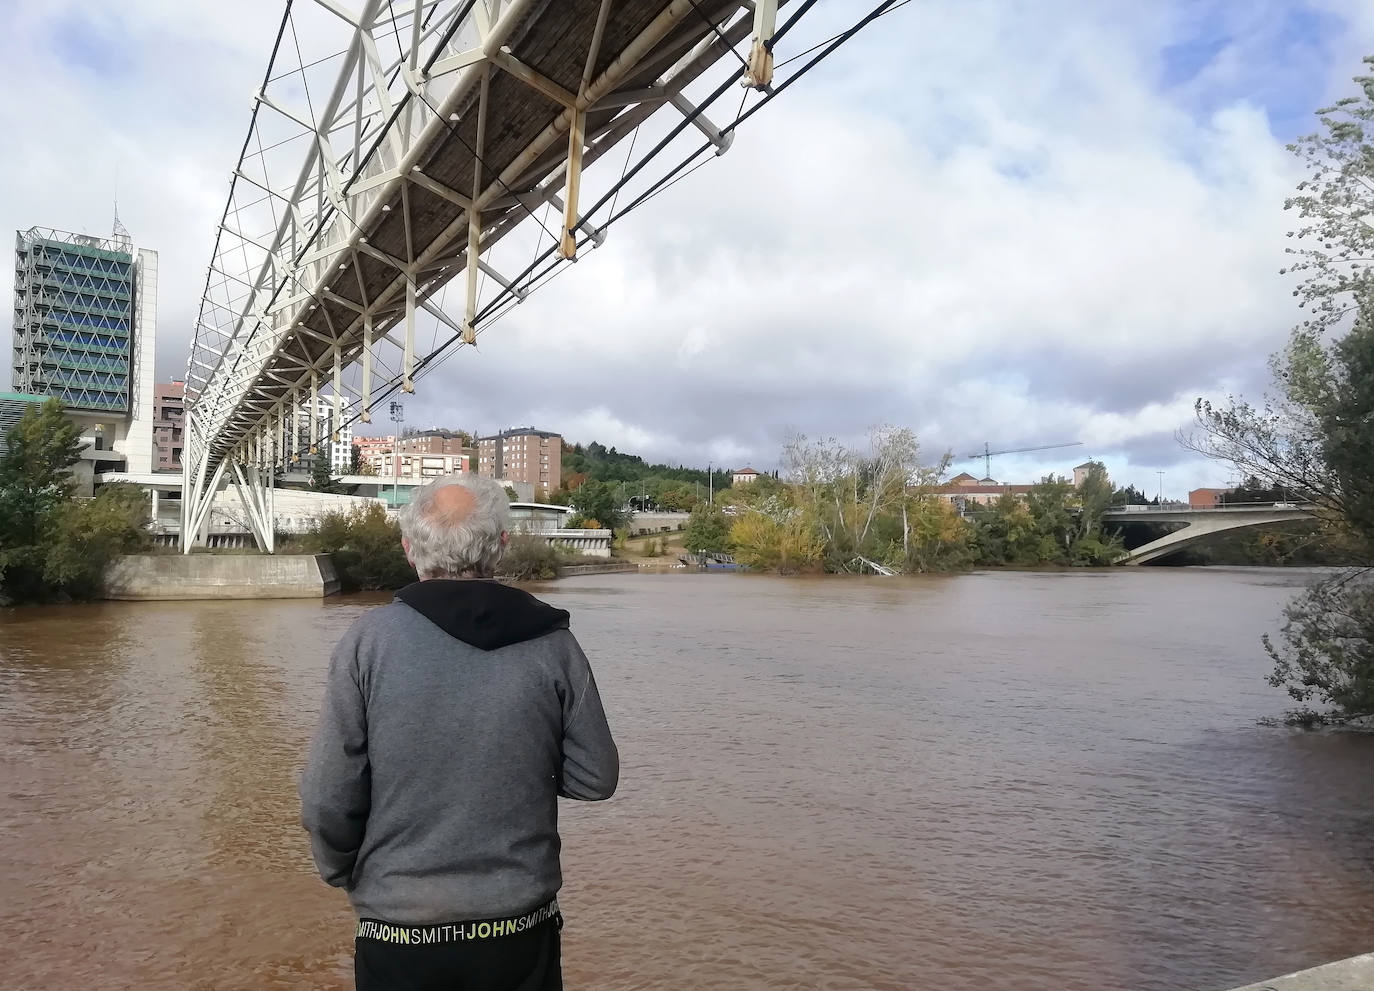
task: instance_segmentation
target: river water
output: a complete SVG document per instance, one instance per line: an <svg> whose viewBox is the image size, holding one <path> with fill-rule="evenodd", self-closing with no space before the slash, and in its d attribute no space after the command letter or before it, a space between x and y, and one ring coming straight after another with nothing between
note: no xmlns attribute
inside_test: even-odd
<svg viewBox="0 0 1374 991"><path fill-rule="evenodd" d="M582 577L540 591L567 609L594 665L623 755L622 790L609 804L564 807L564 961L570 989L1045 989L1081 991L1223 988L1374 948L1374 737L1259 727L1288 701L1267 685L1258 633L1274 628L1298 575L1261 570L1123 569L1109 572L989 573L933 579L793 580L715 574ZM314 879L294 791L331 644L352 619L382 596L306 601L103 604L0 612L0 985L6 988L351 988L351 916L343 896Z"/></svg>

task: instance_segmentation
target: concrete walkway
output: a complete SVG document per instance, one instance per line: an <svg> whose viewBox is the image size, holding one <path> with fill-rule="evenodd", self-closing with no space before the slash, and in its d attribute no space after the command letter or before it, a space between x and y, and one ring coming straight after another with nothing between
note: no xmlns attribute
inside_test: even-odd
<svg viewBox="0 0 1374 991"><path fill-rule="evenodd" d="M1371 991L1374 987L1374 953L1370 953L1315 968L1234 989L1234 991Z"/></svg>

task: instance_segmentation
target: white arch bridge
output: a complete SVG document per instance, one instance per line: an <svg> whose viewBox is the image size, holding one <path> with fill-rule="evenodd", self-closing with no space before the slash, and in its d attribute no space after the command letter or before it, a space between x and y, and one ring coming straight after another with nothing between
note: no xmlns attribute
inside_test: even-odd
<svg viewBox="0 0 1374 991"><path fill-rule="evenodd" d="M1315 518L1314 507L1300 504L1279 503L1275 504L1235 505L1201 509L1188 507L1150 506L1112 508L1103 514L1103 521L1118 524L1143 523L1184 523L1182 527L1127 552L1116 563L1128 565L1142 564L1177 552L1214 534L1229 530Z"/></svg>
<svg viewBox="0 0 1374 991"><path fill-rule="evenodd" d="M214 493L227 481L236 487L260 550L272 552L272 486L277 473L310 457L319 446L322 410L334 430L351 421L369 422L375 405L397 391L412 392L417 379L562 270L586 246L600 244L613 222L731 145L736 128L871 21L904 3L887 0L818 45L793 30L817 0L456 0L288 0L218 229L188 364L182 543L186 551L204 530ZM461 290L453 312L444 306L450 281ZM609 170L586 171L621 145Z"/></svg>

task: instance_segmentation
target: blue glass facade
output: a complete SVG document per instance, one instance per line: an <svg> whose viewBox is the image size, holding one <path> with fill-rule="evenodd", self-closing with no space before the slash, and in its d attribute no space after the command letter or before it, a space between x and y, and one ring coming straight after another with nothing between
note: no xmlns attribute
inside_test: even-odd
<svg viewBox="0 0 1374 991"><path fill-rule="evenodd" d="M13 387L18 391L55 397L74 410L128 412L131 407L131 380L135 325L137 273L132 248L121 242L35 229L18 235L16 246Z"/></svg>

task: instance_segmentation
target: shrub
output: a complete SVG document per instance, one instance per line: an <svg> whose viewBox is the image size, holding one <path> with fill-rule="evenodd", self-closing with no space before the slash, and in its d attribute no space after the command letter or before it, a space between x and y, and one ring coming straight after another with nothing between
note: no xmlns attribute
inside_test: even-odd
<svg viewBox="0 0 1374 991"><path fill-rule="evenodd" d="M1307 726L1328 722L1342 722L1374 718L1374 575L1364 569L1353 569L1321 580L1284 610L1285 621L1277 644L1267 634L1262 641L1276 667L1267 680L1273 687L1282 688L1302 707L1287 714L1288 723ZM1313 700L1324 707L1321 711L1310 708Z"/></svg>
<svg viewBox="0 0 1374 991"><path fill-rule="evenodd" d="M557 548L537 536L526 534L518 534L511 537L498 568L498 575L518 581L546 580L556 578L562 557Z"/></svg>
<svg viewBox="0 0 1374 991"><path fill-rule="evenodd" d="M146 550L152 542L147 530L149 498L146 493L133 485L115 484L103 487L94 498L70 500L55 513L48 539L50 543L43 569L43 578L57 594L78 598L93 598L101 595L105 568L118 556Z"/></svg>
<svg viewBox="0 0 1374 991"><path fill-rule="evenodd" d="M725 552L731 550L730 519L718 508L706 505L699 505L693 509L685 531L684 544L685 549L694 553L701 551L716 552Z"/></svg>
<svg viewBox="0 0 1374 991"><path fill-rule="evenodd" d="M400 588L414 581L416 576L402 550L399 525L388 517L382 505L372 503L347 511L329 511L319 517L302 543L310 552L331 554L343 588L347 591Z"/></svg>
<svg viewBox="0 0 1374 991"><path fill-rule="evenodd" d="M825 552L825 545L813 526L799 510L779 512L773 517L752 510L737 518L729 533L736 561L752 570L777 571L780 575L818 569Z"/></svg>

